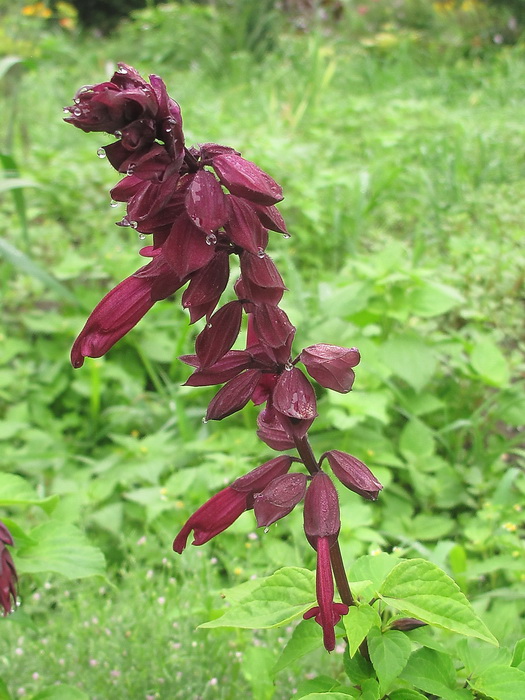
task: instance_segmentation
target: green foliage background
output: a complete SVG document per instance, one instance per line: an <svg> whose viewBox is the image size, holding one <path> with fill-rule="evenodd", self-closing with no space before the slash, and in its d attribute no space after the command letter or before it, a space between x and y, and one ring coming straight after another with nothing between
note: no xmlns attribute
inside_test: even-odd
<svg viewBox="0 0 525 700"><path fill-rule="evenodd" d="M316 14L257 13L256 5L163 5L138 12L102 42L51 19L21 14L21 2L3 13L6 40L0 65L3 93L0 270L2 301L0 371L0 516L13 531L23 606L1 625L0 674L12 696L37 698L57 681L93 698L233 698L244 692L258 698L303 697L313 674L342 674L340 652L327 659L318 651L294 661L261 684L261 668L271 670L293 629L260 631L194 628L222 612L222 590L285 566L314 567L314 554L304 540L300 509L263 535L249 513L214 542L175 558L170 543L183 522L213 491L271 456L254 435L255 407L215 425L201 422L211 391L180 387L188 372L176 358L189 350L195 332L174 300L162 302L106 357L73 372L67 353L88 312L106 291L140 265L137 235L114 226L120 212L110 207L107 192L117 178L109 166L95 156L103 136L84 135L61 122L61 111L80 85L104 80L121 60L145 73L160 73L182 107L188 143L212 141L235 146L283 185L285 198L281 208L293 237L286 241L276 234L269 247L289 287L284 307L298 330L296 350L315 341L358 346L363 356L353 393L344 396L319 391L320 417L310 438L317 452L335 447L355 454L372 468L385 487L377 504L364 503L354 494L341 492L343 554L349 567L359 555L383 552L426 559L450 573L506 650L523 637L524 530L524 344L523 160L524 48L507 14L457 8L452 14L407 0L395 17L380 3L349 4L339 21ZM458 640L446 633L432 641L442 655L457 647ZM461 686L478 650L469 646L457 674ZM489 698L514 700L511 694L486 692Z"/></svg>

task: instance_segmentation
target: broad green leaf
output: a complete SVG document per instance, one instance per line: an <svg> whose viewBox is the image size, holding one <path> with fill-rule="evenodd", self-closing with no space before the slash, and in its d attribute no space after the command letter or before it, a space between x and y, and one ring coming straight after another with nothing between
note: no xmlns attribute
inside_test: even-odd
<svg viewBox="0 0 525 700"><path fill-rule="evenodd" d="M423 559L413 559L400 562L386 578L378 593L385 602L400 611L410 616L415 617L429 624L470 637L475 637L496 645L497 641L474 611L469 602L454 581L435 565Z"/></svg>
<svg viewBox="0 0 525 700"><path fill-rule="evenodd" d="M377 597L377 593L386 577L390 572L399 562L399 558L385 553L381 553L377 555L365 555L356 560L349 569L348 574L349 581L371 581L372 585L363 595L369 595L370 598Z"/></svg>
<svg viewBox="0 0 525 700"><path fill-rule="evenodd" d="M429 281L424 281L422 286L412 291L409 295L408 303L413 314L425 317L431 317L445 313L464 302L464 298L462 294L452 287L441 283Z"/></svg>
<svg viewBox="0 0 525 700"><path fill-rule="evenodd" d="M349 689L345 688L343 692L341 684L333 678L324 675L320 675L312 679L306 680L300 683L297 691L293 696L293 700L296 700L319 695L326 700L326 694L336 692L343 693L345 698L349 695L359 698L359 694L353 689Z"/></svg>
<svg viewBox="0 0 525 700"><path fill-rule="evenodd" d="M4 681L0 677L0 700L12 700L12 698Z"/></svg>
<svg viewBox="0 0 525 700"><path fill-rule="evenodd" d="M348 614L342 617L349 645L349 649L350 657L353 657L362 642L373 626L380 626L381 622L381 618L376 610L367 604L350 607Z"/></svg>
<svg viewBox="0 0 525 700"><path fill-rule="evenodd" d="M421 391L430 380L436 368L436 360L431 350L424 340L418 336L405 334L391 337L383 345L381 354L383 361L396 375L404 380L417 391Z"/></svg>
<svg viewBox="0 0 525 700"><path fill-rule="evenodd" d="M302 696L303 700L347 700L349 696L352 697L356 697L355 693L356 692L349 688L349 692L333 691L323 692L317 693L311 693L307 695Z"/></svg>
<svg viewBox="0 0 525 700"><path fill-rule="evenodd" d="M427 648L422 648L412 654L405 668L401 674L401 678L423 691L437 696L443 700L472 700L472 696L469 691L457 688L456 674L452 658L447 654L443 654Z"/></svg>
<svg viewBox="0 0 525 700"><path fill-rule="evenodd" d="M368 646L370 657L380 683L381 693L385 694L394 680L396 680L406 665L412 650L412 645L407 635L400 631L393 630L389 630L383 633L377 629L373 629L368 636Z"/></svg>
<svg viewBox="0 0 525 700"><path fill-rule="evenodd" d="M36 543L21 547L17 554L16 564L20 573L56 572L68 579L73 579L105 574L105 563L103 554L99 549L91 545L84 534L76 527L68 523L51 520L31 530L30 535Z"/></svg>
<svg viewBox="0 0 525 700"><path fill-rule="evenodd" d="M89 700L89 696L85 692L74 686L66 685L59 685L57 686L53 686L37 693L36 695L32 696L31 700Z"/></svg>
<svg viewBox="0 0 525 700"><path fill-rule="evenodd" d="M285 567L265 579L245 597L226 611L220 618L201 624L200 628L237 627L251 629L261 629L281 626L300 616L315 604L315 573L304 569L293 567Z"/></svg>
<svg viewBox="0 0 525 700"><path fill-rule="evenodd" d="M496 665L489 668L474 679L469 679L469 685L475 690L486 695L494 700L524 700L525 696L525 672L517 668L500 665Z"/></svg>
<svg viewBox="0 0 525 700"><path fill-rule="evenodd" d="M525 660L525 638L518 641L515 646L513 653L511 664L513 667L517 667L521 665Z"/></svg>
<svg viewBox="0 0 525 700"><path fill-rule="evenodd" d="M376 679L371 678L364 681L361 686L362 692L361 696L362 700L379 700L381 696L380 688L379 684Z"/></svg>
<svg viewBox="0 0 525 700"><path fill-rule="evenodd" d="M363 682L375 676L374 670L372 664L360 654L355 654L353 658L350 657L349 652L349 647L346 646L343 657L344 670L353 685L362 685Z"/></svg>
<svg viewBox="0 0 525 700"><path fill-rule="evenodd" d="M401 432L399 440L399 448L403 455L408 459L411 457L417 457L422 458L431 456L435 452L434 438L431 430L420 419L414 418L406 423Z"/></svg>
<svg viewBox="0 0 525 700"><path fill-rule="evenodd" d="M274 667L273 672L277 673L312 651L322 646L322 638L319 632L319 628L314 620L302 620L295 628L290 639L284 648Z"/></svg>
<svg viewBox="0 0 525 700"><path fill-rule="evenodd" d="M511 653L509 649L505 648L489 646L472 639L462 638L458 643L456 647L456 652L458 656L464 664L466 671L469 676L477 676L482 673L491 666L509 665L511 660Z"/></svg>
<svg viewBox="0 0 525 700"><path fill-rule="evenodd" d="M490 338L480 338L476 343L472 351L470 359L474 369L484 380L488 384L495 386L505 386L509 383L510 373L507 360L497 345Z"/></svg>
<svg viewBox="0 0 525 700"><path fill-rule="evenodd" d="M414 690L410 689L399 689L392 692L388 696L390 700L426 700L427 695L425 696L418 692Z"/></svg>
<svg viewBox="0 0 525 700"><path fill-rule="evenodd" d="M6 473L0 473L0 505L7 506L39 505L48 511L53 509L58 499L57 495L44 498L39 497L35 490L28 481L19 475Z"/></svg>

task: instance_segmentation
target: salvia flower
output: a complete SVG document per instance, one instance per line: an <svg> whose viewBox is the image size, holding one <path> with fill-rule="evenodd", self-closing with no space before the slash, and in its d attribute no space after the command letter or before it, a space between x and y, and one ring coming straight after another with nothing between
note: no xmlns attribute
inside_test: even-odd
<svg viewBox="0 0 525 700"><path fill-rule="evenodd" d="M320 470L314 475L306 493L304 505L304 528L307 539L317 553L316 584L316 594L318 605L308 611L304 615L304 619L315 617L316 622L323 628L324 647L331 652L335 647L335 633L334 628L342 615L348 613L348 608L346 604L334 602L334 588L330 555L330 548L336 543L340 528L340 518L337 492L329 476Z"/></svg>
<svg viewBox="0 0 525 700"><path fill-rule="evenodd" d="M351 390L355 377L353 369L360 361L359 351L355 348L347 348L326 344L318 344L305 348L301 353L299 359L305 366L308 372L321 386L345 394Z"/></svg>
<svg viewBox="0 0 525 700"><path fill-rule="evenodd" d="M368 467L359 460L351 455L338 450L331 450L324 453L321 458L321 463L326 457L336 477L349 489L369 500L376 500L380 491L383 487L368 468Z"/></svg>
<svg viewBox="0 0 525 700"><path fill-rule="evenodd" d="M16 603L17 595L17 576L15 567L10 553L6 546L13 546L13 539L7 527L0 521L0 605L3 609L4 616L12 612L13 607Z"/></svg>
<svg viewBox="0 0 525 700"><path fill-rule="evenodd" d="M190 517L174 540L173 549L180 554L185 548L190 531L194 532L193 545L202 545L232 525L243 512L253 507L255 494L262 492L274 479L287 473L292 463L292 457L282 456L272 459L236 480L232 484L216 494L202 506Z"/></svg>

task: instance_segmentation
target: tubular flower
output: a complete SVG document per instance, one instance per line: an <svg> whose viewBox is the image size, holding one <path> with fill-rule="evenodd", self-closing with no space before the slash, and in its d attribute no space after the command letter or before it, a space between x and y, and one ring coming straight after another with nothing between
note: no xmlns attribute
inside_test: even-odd
<svg viewBox="0 0 525 700"><path fill-rule="evenodd" d="M268 461L235 481L229 486L216 494L204 504L190 517L174 540L173 549L180 554L185 548L189 534L193 529L194 535L193 545L202 545L232 525L243 512L253 507L255 494L262 492L272 481L288 472L292 463L292 458L287 456L281 456Z"/></svg>
<svg viewBox="0 0 525 700"><path fill-rule="evenodd" d="M12 612L14 603L16 605L17 593L17 576L15 567L10 553L6 546L13 546L13 539L7 527L0 521L0 605L3 609L4 616Z"/></svg>
<svg viewBox="0 0 525 700"><path fill-rule="evenodd" d="M331 479L325 473L320 471L314 475L306 494L304 508L304 528L307 539L317 553L316 586L316 594L318 605L308 611L304 615L304 619L315 617L316 622L323 628L324 647L331 652L335 647L335 633L334 628L344 614L348 613L348 606L342 603L333 602L334 588L330 555L330 548L336 543L340 528L339 506L337 493Z"/></svg>

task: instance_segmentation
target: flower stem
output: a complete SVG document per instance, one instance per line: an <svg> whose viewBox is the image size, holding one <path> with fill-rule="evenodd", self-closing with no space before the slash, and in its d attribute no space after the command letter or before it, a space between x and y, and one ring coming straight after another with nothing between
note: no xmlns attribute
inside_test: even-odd
<svg viewBox="0 0 525 700"><path fill-rule="evenodd" d="M337 588L342 602L349 606L354 605L354 599L349 586L338 541L330 548L330 556L332 568ZM305 466L312 475L321 470L308 439L307 434L301 438L294 436L295 446Z"/></svg>

